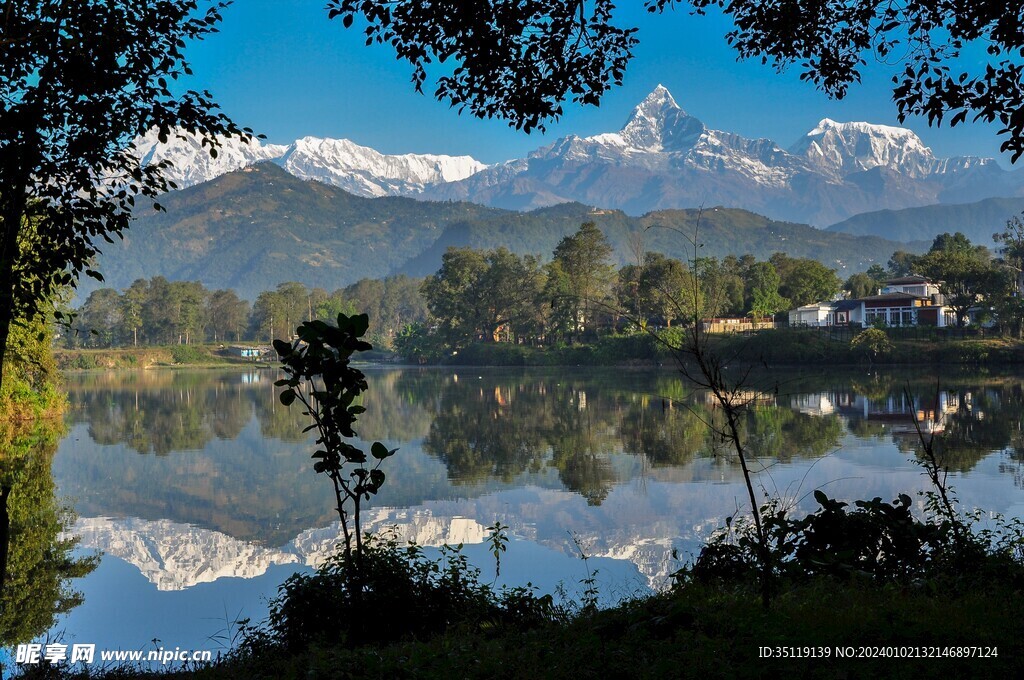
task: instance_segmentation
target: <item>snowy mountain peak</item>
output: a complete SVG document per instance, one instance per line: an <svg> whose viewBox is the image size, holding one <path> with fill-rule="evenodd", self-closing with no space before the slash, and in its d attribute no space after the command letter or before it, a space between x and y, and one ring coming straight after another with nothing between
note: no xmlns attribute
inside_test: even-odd
<svg viewBox="0 0 1024 680"><path fill-rule="evenodd" d="M347 139L325 139L314 137L304 137L295 142L285 153L280 162L285 169L302 179L316 179L365 195L385 195L394 193L392 185L421 185L462 180L487 166L470 157L424 154L385 155L371 148L361 146Z"/></svg>
<svg viewBox="0 0 1024 680"><path fill-rule="evenodd" d="M145 135L136 139L133 144L133 151L144 166L166 160L172 165L163 173L180 188L200 183L225 173L240 169L252 164L277 158L287 150L286 146L261 143L258 139L254 138L247 142L237 138L221 138L216 159L211 156L209 146L203 146L199 137L185 130L173 130L166 143L159 142L159 132L155 127Z"/></svg>
<svg viewBox="0 0 1024 680"><path fill-rule="evenodd" d="M647 151L683 151L692 147L705 129L702 122L688 114L680 108L667 88L659 84L643 101L634 108L626 123L619 133L599 135L591 139L598 141L615 144Z"/></svg>
<svg viewBox="0 0 1024 680"><path fill-rule="evenodd" d="M659 83L645 99L639 104L637 108L659 107L680 108L667 88Z"/></svg>
<svg viewBox="0 0 1024 680"><path fill-rule="evenodd" d="M164 160L171 160L171 166L164 174L180 188L191 186L262 161L274 161L299 178L328 183L360 196L377 196L421 193L427 185L462 180L487 167L471 157L424 154L387 155L345 139L330 139L306 136L288 145L261 144L256 138L247 143L237 139L223 139L216 160L210 156L208 147L204 147L196 136L183 131L173 134L166 143L160 143L156 129L135 140L132 148L144 165Z"/></svg>
<svg viewBox="0 0 1024 680"><path fill-rule="evenodd" d="M913 131L905 128L859 122L838 122L825 117L790 150L793 154L801 156L815 169L835 177L841 177L854 172L870 170L877 167L889 169L911 177L923 177L935 171L936 159L932 152Z"/></svg>

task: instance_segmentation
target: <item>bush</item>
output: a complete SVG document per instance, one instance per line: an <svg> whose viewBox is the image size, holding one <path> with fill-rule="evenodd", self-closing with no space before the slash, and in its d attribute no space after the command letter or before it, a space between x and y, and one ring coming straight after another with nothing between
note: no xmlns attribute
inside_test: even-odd
<svg viewBox="0 0 1024 680"><path fill-rule="evenodd" d="M209 360L209 356L202 350L192 345L178 345L171 348L172 361L177 364L187 364L202 363Z"/></svg>
<svg viewBox="0 0 1024 680"><path fill-rule="evenodd" d="M857 576L884 583L917 584L940 581L945 587L975 587L995 583L1012 584L1024 579L1024 532L1019 522L1002 523L1000 529L975 531L966 523L937 516L930 522L913 518L911 498L903 493L890 504L878 498L856 501L853 508L816 490L815 497L821 508L802 519L791 519L785 511L769 505L761 510L772 553L774 577L788 584L805 583L819 576L844 581ZM693 564L675 574L677 585L693 582L725 584L755 580L759 567L756 537L748 525L731 526L711 539ZM932 497L928 506L935 507L936 499Z"/></svg>
<svg viewBox="0 0 1024 680"><path fill-rule="evenodd" d="M419 545L400 547L395 540L368 537L361 554L339 552L311 575L295 574L279 588L279 596L271 603L266 634L270 641L293 653L316 645L387 643L409 637L431 637L459 627L478 628L499 626L532 627L554 619L557 613L550 595L537 596L531 588L495 589L479 581L480 571L469 565L460 547L443 547L440 559L428 559Z"/></svg>

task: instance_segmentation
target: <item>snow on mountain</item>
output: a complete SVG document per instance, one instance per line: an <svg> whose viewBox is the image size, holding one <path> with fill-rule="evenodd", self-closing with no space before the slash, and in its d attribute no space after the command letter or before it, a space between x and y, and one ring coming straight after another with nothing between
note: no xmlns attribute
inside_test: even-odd
<svg viewBox="0 0 1024 680"><path fill-rule="evenodd" d="M278 161L288 172L302 179L316 180L337 186L357 195L376 196L419 193L425 185L462 180L484 169L485 165L468 156L454 156L421 154L385 155L371 148L358 145L348 140L324 139L313 137L304 137L291 145Z"/></svg>
<svg viewBox="0 0 1024 680"><path fill-rule="evenodd" d="M462 180L487 167L469 156L455 156L424 154L387 155L344 139L327 139L305 137L289 145L262 144L254 138L249 144L236 139L223 139L217 158L213 158L193 134L182 131L173 135L166 144L160 144L155 129L134 142L135 151L145 165L167 159L173 165L164 173L180 188L202 183L226 173L263 161L274 161L299 178L324 182L361 196L414 195L422 192L426 185Z"/></svg>
<svg viewBox="0 0 1024 680"><path fill-rule="evenodd" d="M946 202L976 201L983 197L1016 195L1024 191L1024 176L1002 170L993 159L965 158L940 159L909 129L860 122L842 123L825 118L788 150L769 139L749 139L734 133L712 129L680 108L667 89L660 85L633 109L621 130L584 137L569 135L533 152L521 163L492 167L452 184L432 185L424 194L436 199L456 198L509 208L573 201L640 214L653 210L691 207L701 204L719 204L755 211L773 218L825 225L867 210L896 209Z"/></svg>
<svg viewBox="0 0 1024 680"><path fill-rule="evenodd" d="M586 138L587 141L610 146L649 152L685 151L691 148L706 130L703 123L680 108L666 87L659 84L633 111L620 131L616 133L606 133Z"/></svg>
<svg viewBox="0 0 1024 680"><path fill-rule="evenodd" d="M393 537L401 545L413 542L420 546L437 547L444 545L475 544L481 543L488 537L488 529L474 519L457 516L445 516L436 514L427 508L369 508L362 523L364 531ZM326 527L309 529L299 534L289 545L289 549L295 552L305 564L316 568L337 552L337 547L344 540L340 522L335 522Z"/></svg>
<svg viewBox="0 0 1024 680"><path fill-rule="evenodd" d="M821 121L791 148L792 153L803 158L812 168L837 179L854 172L870 170L877 167L884 167L914 178L926 177L936 170L937 160L930 148L926 147L917 135L908 129L862 122L850 122L842 123L826 118Z"/></svg>
<svg viewBox="0 0 1024 680"><path fill-rule="evenodd" d="M204 182L231 171L237 170L252 164L277 158L284 154L288 147L280 145L263 144L256 138L247 143L236 138L222 139L216 158L211 157L209 147L203 147L199 139L193 134L183 130L174 131L166 143L159 143L158 132L155 128L133 142L135 152L144 166L165 160L171 161L171 167L165 170L165 176L181 188Z"/></svg>
<svg viewBox="0 0 1024 680"><path fill-rule="evenodd" d="M264 574L270 566L298 563L296 555L246 542L219 532L163 519L153 521L134 518L79 518L71 533L81 537L81 545L88 549L95 549L124 560L137 567L145 577L163 591L180 590L226 577L253 578Z"/></svg>
<svg viewBox="0 0 1024 680"><path fill-rule="evenodd" d="M769 139L750 139L731 132L712 129L682 109L665 86L659 85L629 114L621 130L584 137L570 134L529 153L526 157L488 166L468 156L417 154L387 155L347 140L305 137L288 146L227 143L219 159L211 159L192 137L158 146L152 133L137 144L145 159L169 158L176 165L169 175L184 187L260 160L273 160L297 177L325 182L362 196L402 195L435 200L462 200L519 211L570 201L641 214L654 210L718 204L755 211L772 218L827 225L867 210L899 209L945 202L965 202L1024 193L1024 174L1004 171L994 160L968 157L940 159L911 131L900 127L823 119L788 150Z"/></svg>

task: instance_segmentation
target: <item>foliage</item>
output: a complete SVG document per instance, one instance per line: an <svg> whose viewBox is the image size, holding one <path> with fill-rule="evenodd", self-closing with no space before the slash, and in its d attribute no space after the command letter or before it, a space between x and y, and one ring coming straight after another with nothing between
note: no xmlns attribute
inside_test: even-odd
<svg viewBox="0 0 1024 680"><path fill-rule="evenodd" d="M53 330L42 315L37 315L32 321L17 321L8 336L7 359L3 364L4 377L0 392L0 421L11 422L34 420L38 418L59 416L66 405L66 398L61 389L61 377L52 352Z"/></svg>
<svg viewBox="0 0 1024 680"><path fill-rule="evenodd" d="M350 317L339 314L336 326L317 320L305 322L296 329L297 339L290 343L276 338L273 345L280 356L286 377L274 383L285 388L280 395L281 403L288 407L298 399L313 422L306 430L317 429L317 434L314 470L318 473L326 473L333 483L339 516L345 541L345 554L359 557L362 551L361 503L378 492L385 479L385 473L379 468L382 462L395 453L379 442L373 442L370 452L374 462L370 463L366 453L344 440L356 436L353 426L358 416L366 410L356 402L367 386L364 374L350 365L351 356L356 352L369 350L373 347L362 339L370 323L366 314Z"/></svg>
<svg viewBox="0 0 1024 680"><path fill-rule="evenodd" d="M286 282L260 294L252 308L232 290L208 290L199 281L169 281L160 275L149 279L138 279L128 288L120 292L110 288L95 289L78 309L75 321L64 340L66 346L89 348L229 341L268 341L281 330L305 319L335 319L340 312L352 315L357 304L369 309L374 325L371 338L389 347L401 326L426 319L427 308L418 291L419 282L402 275L381 280L365 279L330 294L322 288L309 289L299 282Z"/></svg>
<svg viewBox="0 0 1024 680"><path fill-rule="evenodd" d="M10 520L10 548L7 558L4 588L0 592L0 646L8 647L28 642L45 633L56 623L57 618L82 602L82 596L71 588L71 579L82 577L94 569L98 561L94 556L74 555L78 539L70 536L75 514L58 499L50 467L59 442L66 432L61 421L41 418L20 423L4 420L0 433L0 487L9 492L6 509Z"/></svg>
<svg viewBox="0 0 1024 680"><path fill-rule="evenodd" d="M769 260L774 266L780 276L779 293L788 300L790 304L796 307L831 299L839 292L841 284L835 271L818 262L811 260L793 258L783 253L776 253Z"/></svg>
<svg viewBox="0 0 1024 680"><path fill-rule="evenodd" d="M947 119L953 127L973 115L974 119L1002 124L1001 133L1008 136L1001 146L1016 160L1024 150L1024 100L1019 85L1024 67L1012 59L1024 41L1024 30L1018 16L995 2L936 0L914 3L880 3L869 0L825 0L809 8L795 8L790 2L749 0L645 0L644 5L652 13L687 3L700 15L711 9L721 11L736 24L726 38L742 58L754 58L781 70L798 63L801 77L832 97L844 98L850 84L861 82L861 69L869 56L899 67L893 78L893 97L901 122L909 115L924 115L931 125ZM435 60L443 64L450 59L456 64L438 79L435 96L479 117L502 117L527 132L562 114L561 101L570 96L579 103L597 105L605 91L619 84L636 45L635 28L615 25L611 0L596 0L587 12L586 3L564 0L552 3L535 0L487 0L462 8L439 2L384 2L380 0L329 0L329 18L340 17L347 28L364 19L367 44L386 43L413 68L413 86L420 92L427 78L426 66ZM952 70L970 44L984 42L990 60L980 62L975 70L959 72Z"/></svg>
<svg viewBox="0 0 1024 680"><path fill-rule="evenodd" d="M843 285L843 290L847 292L850 299L857 299L877 294L882 286L882 281L873 277L866 273L859 273L851 275Z"/></svg>
<svg viewBox="0 0 1024 680"><path fill-rule="evenodd" d="M137 199L152 199L171 187L162 174L166 162L144 166L129 146L132 139L155 128L162 141L182 129L196 133L213 156L223 137L249 138L250 131L240 129L220 112L208 92L181 91L173 81L191 72L182 52L188 41L200 40L216 30L225 3L205 2L206 12L199 11L199 0L171 0L154 4L116 0L100 3L93 0L48 0L41 2L7 2L5 7L0 42L0 90L3 94L0 119L0 367L12 318L32 318L45 300L62 287L72 285L80 272L100 278L90 266L101 239L108 242L128 229Z"/></svg>
<svg viewBox="0 0 1024 680"><path fill-rule="evenodd" d="M962 327L967 324L969 311L986 297L995 300L1006 287L1007 281L1000 271L993 266L987 248L973 245L961 232L953 234L945 233L936 237L930 251L918 260L917 268L920 273L938 282L940 292L945 296L946 302L955 312L958 326Z"/></svg>
<svg viewBox="0 0 1024 680"><path fill-rule="evenodd" d="M412 81L420 93L427 78L426 66L436 60L442 64L450 59L456 64L437 80L435 97L481 118L504 117L518 130L544 129L544 121L562 115L561 101L570 95L576 102L597 105L602 95L613 85L621 84L624 69L637 42L633 29L620 29L611 24L613 0L596 0L588 13L583 3L561 1L553 3L536 0L488 0L469 7L454 7L449 3L433 1L392 3L375 0L328 0L329 18L340 17L345 27L352 26L355 18L366 20L366 43L389 43L398 58L409 62L413 69Z"/></svg>
<svg viewBox="0 0 1024 680"><path fill-rule="evenodd" d="M852 338L850 345L852 349L864 352L872 361L883 355L890 353L893 349L893 344L884 330L877 328L869 328L860 332Z"/></svg>
<svg viewBox="0 0 1024 680"><path fill-rule="evenodd" d="M203 362L209 360L209 355L194 346L188 345L178 345L171 348L172 361L177 364L194 364Z"/></svg>
<svg viewBox="0 0 1024 680"><path fill-rule="evenodd" d="M488 342L501 338L511 340L536 330L539 323L537 316L538 300L543 280L538 260L531 256L519 257L502 247L495 250L483 252L467 248L449 248L443 257L441 269L423 283L421 293L433 317L440 325L439 333L450 347L457 349L479 339Z"/></svg>
<svg viewBox="0 0 1024 680"><path fill-rule="evenodd" d="M551 301L552 315L551 331L557 337L573 342L578 341L585 334L596 331L601 314L607 315L610 306L614 269L610 261L613 250L603 232L592 222L584 222L575 233L562 239L553 251L553 259L548 268L548 274L544 295Z"/></svg>
<svg viewBox="0 0 1024 680"><path fill-rule="evenodd" d="M559 615L550 595L537 596L531 586L497 590L480 581L480 569L469 565L461 546L443 546L439 557L431 560L416 543L401 547L393 538L369 537L363 547L361 565L341 551L329 559L312 575L294 574L279 589L279 596L271 604L267 630L262 632L271 642L292 653L317 645L341 645L380 644L408 638L430 638L452 630L476 631L498 627L531 628L553 620ZM500 530L492 535L497 557L503 549Z"/></svg>
<svg viewBox="0 0 1024 680"><path fill-rule="evenodd" d="M771 503L761 509L774 558L772 564L778 578L789 587L821 576L842 580L867 578L877 582L909 585L926 580L948 587L967 589L987 585L986 579L1000 579L1009 584L1024 575L1024 532L1019 522L1003 523L1000 530L984 529L971 532L958 516L949 517L934 499L927 504L932 513L930 518L922 521L913 516L911 498L903 493L890 504L877 498L847 503L831 499L819 490L813 494L820 508L803 518L793 519L787 510ZM695 562L679 571L675 576L678 587L691 582L728 583L752 579L761 571L758 538L741 523L715 535L702 550Z"/></svg>

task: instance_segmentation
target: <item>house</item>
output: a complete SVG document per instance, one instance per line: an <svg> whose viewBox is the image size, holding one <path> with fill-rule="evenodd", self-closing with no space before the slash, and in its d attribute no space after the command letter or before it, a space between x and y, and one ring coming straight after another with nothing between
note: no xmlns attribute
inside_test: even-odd
<svg viewBox="0 0 1024 680"><path fill-rule="evenodd" d="M789 311L788 316L789 326L827 326L836 325L833 317L835 302L822 302L803 306L793 310Z"/></svg>
<svg viewBox="0 0 1024 680"><path fill-rule="evenodd" d="M789 322L791 326L855 326L866 327L878 324L895 327L928 326L942 327L955 324L955 314L946 306L937 284L921 276L905 276L888 280L878 294L855 299L818 303L797 308L789 312Z"/></svg>
<svg viewBox="0 0 1024 680"><path fill-rule="evenodd" d="M718 317L702 319L702 332L714 334L726 333L743 332L775 328L776 324L772 318L759 319L747 317Z"/></svg>
<svg viewBox="0 0 1024 680"><path fill-rule="evenodd" d="M259 361L265 356L270 354L274 348L267 346L247 346L233 345L226 350L230 355Z"/></svg>

